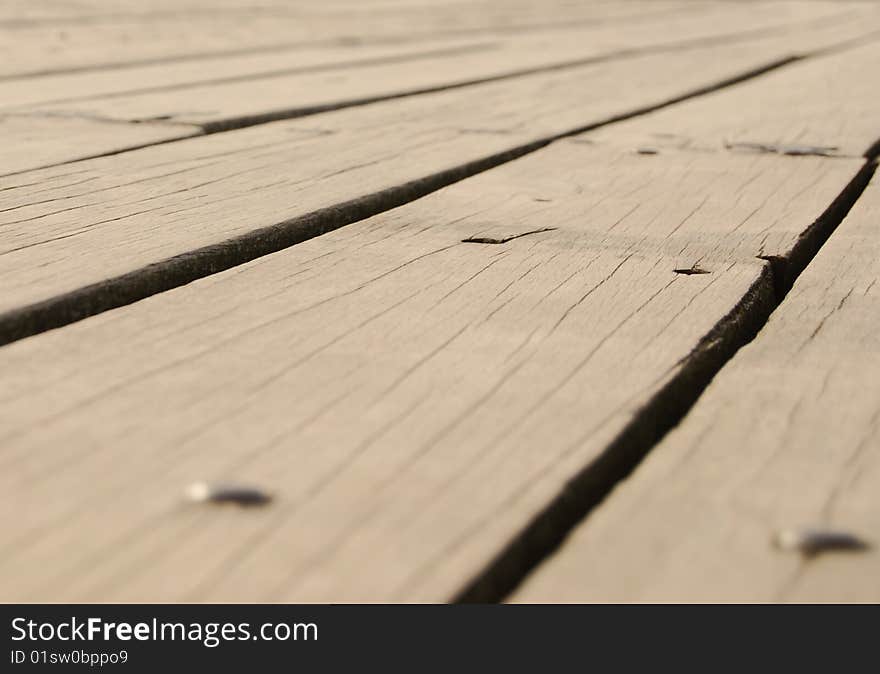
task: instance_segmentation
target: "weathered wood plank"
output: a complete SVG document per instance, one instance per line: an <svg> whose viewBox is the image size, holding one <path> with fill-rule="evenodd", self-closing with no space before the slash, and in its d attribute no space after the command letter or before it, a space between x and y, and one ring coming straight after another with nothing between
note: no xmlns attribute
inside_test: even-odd
<svg viewBox="0 0 880 674"><path fill-rule="evenodd" d="M880 485L880 329L880 242L880 186L876 178L797 282L755 341L740 351L715 380L686 419L573 535L556 556L538 569L513 598L518 601L879 601ZM848 532L875 546L862 552L829 552L809 558L774 548L771 541L780 532L803 527Z"/></svg>
<svg viewBox="0 0 880 674"><path fill-rule="evenodd" d="M358 199L380 194L373 211L422 190L468 175L467 162L482 162L556 135L663 102L757 66L779 51L772 39L635 58L483 85L478 89L450 91L304 119L189 140L0 180L0 278L6 292L0 298L0 311L10 311L178 256L187 270L219 262L192 255L192 250L248 235L247 246L263 245L281 232L290 239L313 225L295 219L319 212L321 229L343 225L366 209ZM97 294L86 302L101 301Z"/></svg>
<svg viewBox="0 0 880 674"><path fill-rule="evenodd" d="M598 130L588 136L596 141L628 142L636 146L689 148L693 150L712 149L727 146L733 151L744 152L767 151L781 153L817 152L835 155L861 156L880 136L876 92L866 84L866 73L880 69L880 44L875 37L862 46L826 56L818 60L807 60L730 90L719 91L689 102L685 109L678 108L661 111L616 125L612 129ZM736 110L735 122L731 118L731 106Z"/></svg>
<svg viewBox="0 0 880 674"><path fill-rule="evenodd" d="M0 114L0 132L3 138L3 152L0 158L0 180L10 181L15 180L12 176L43 167L52 166L87 158L127 151L160 143L192 137L202 133L199 127L184 124L174 125L153 123L133 124L109 122L82 116L76 117L63 116L27 117Z"/></svg>
<svg viewBox="0 0 880 674"><path fill-rule="evenodd" d="M738 312L765 303L773 285L755 250L769 236L784 251L839 193L861 162L681 152L656 158L565 141L395 210L134 305L0 349L1 504L5 535L0 562L0 595L4 599L210 599L287 600L446 599L472 577L576 472L604 449L685 366L696 345L722 318L736 325ZM183 505L180 493L191 480L238 480L273 492L274 504L254 511ZM472 236L500 238L554 227L498 245L461 243ZM675 274L697 264L711 274Z"/></svg>

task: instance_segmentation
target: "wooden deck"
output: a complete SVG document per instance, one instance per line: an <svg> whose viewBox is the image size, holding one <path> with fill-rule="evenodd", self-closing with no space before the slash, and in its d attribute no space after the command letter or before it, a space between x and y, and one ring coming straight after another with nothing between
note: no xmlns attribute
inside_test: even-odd
<svg viewBox="0 0 880 674"><path fill-rule="evenodd" d="M873 176L880 144L880 2L848 0L161 0L113 2L8 0L0 5L0 519L0 601L880 601L880 186ZM204 486L241 492L205 499Z"/></svg>

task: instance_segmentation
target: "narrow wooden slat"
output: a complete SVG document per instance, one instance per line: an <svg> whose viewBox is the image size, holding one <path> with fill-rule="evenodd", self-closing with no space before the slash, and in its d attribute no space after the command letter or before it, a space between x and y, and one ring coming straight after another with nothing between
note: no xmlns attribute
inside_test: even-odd
<svg viewBox="0 0 880 674"><path fill-rule="evenodd" d="M880 359L880 289L880 243L880 186L876 178L800 278L760 335L724 368L683 423L656 448L645 463L579 528L555 557L542 566L513 598L518 601L880 601L878 544L880 540ZM857 552L827 551L811 558L773 547L772 540L781 533L805 529L841 532L858 537L874 548Z"/></svg>
<svg viewBox="0 0 880 674"><path fill-rule="evenodd" d="M259 246L286 245L304 232L321 231L347 223L361 214L402 203L410 193L437 188L531 144L663 102L765 63L781 49L772 39L636 58L483 85L477 90L457 90L294 121L179 142L107 158L23 174L0 181L0 277L6 291L0 299L0 311L8 312L95 284L165 261L195 276L210 272L219 259L212 249L193 256L191 251L230 240L236 241L220 251L224 260ZM75 301L85 305L103 300L95 294ZM317 213L317 224L295 219ZM122 292L100 286L96 293ZM809 89L801 88L804 98L813 96ZM356 200L371 197L369 207ZM32 321L29 314L14 321Z"/></svg>
<svg viewBox="0 0 880 674"><path fill-rule="evenodd" d="M3 136L4 146L0 162L0 181L6 180L4 187L14 180L11 176L43 167L52 166L85 158L111 154L201 135L201 128L185 124L174 125L154 123L132 124L109 122L83 116L75 117L56 115L39 117L7 116L0 115L0 132Z"/></svg>
<svg viewBox="0 0 880 674"><path fill-rule="evenodd" d="M680 375L697 344L722 318L730 329L769 301L773 284L755 249L770 239L781 252L835 199L861 162L678 152L659 158L567 141L384 214L149 300L0 349L2 456L0 500L5 538L0 562L2 599L442 600L456 592L582 467L640 415L644 404ZM183 504L182 491L191 480L230 480L258 486L275 495L272 505L254 512ZM462 243L462 239L514 237L504 245ZM698 265L710 274L676 274Z"/></svg>

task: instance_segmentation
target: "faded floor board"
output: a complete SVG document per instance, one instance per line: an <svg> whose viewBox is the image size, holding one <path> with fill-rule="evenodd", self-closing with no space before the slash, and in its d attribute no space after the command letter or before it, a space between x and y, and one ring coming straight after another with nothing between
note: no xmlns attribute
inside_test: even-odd
<svg viewBox="0 0 880 674"><path fill-rule="evenodd" d="M299 218L323 209L321 227L338 227L355 207L337 208L340 204L400 186L544 139L667 100L766 64L780 50L773 39L637 58L482 85L479 89L456 90L167 144L130 153L0 179L0 273L0 313L15 309L242 235L269 240L284 222L285 231L298 231ZM183 263L197 268L202 259L188 254Z"/></svg>
<svg viewBox="0 0 880 674"><path fill-rule="evenodd" d="M282 111L311 108L428 89L517 73L531 69L559 66L628 50L669 48L698 40L741 39L757 34L773 35L780 40L787 33L824 27L816 39L845 39L880 28L880 15L873 6L842 10L829 18L826 7L809 2L794 13L790 3L771 3L750 8L735 4L698 6L690 14L652 15L640 22L576 27L516 36L437 40L412 43L284 50L279 52L204 59L102 71L20 79L0 83L1 109L7 112L24 107L57 113L123 120L166 118L185 123L215 125L225 120Z"/></svg>
<svg viewBox="0 0 880 674"><path fill-rule="evenodd" d="M772 291L766 264L754 258L759 242L770 237L785 251L839 193L861 161L680 152L658 158L563 142L384 214L153 298L0 349L0 465L0 516L5 534L0 559L0 596L5 600L444 600L455 594L580 469L607 446L653 394L677 374L701 338L743 301L763 303ZM236 481L265 488L276 496L272 505L254 511L183 504L183 487L196 479ZM494 246L460 242L472 236L500 238L553 227ZM712 273L683 275L672 270L696 265Z"/></svg>
<svg viewBox="0 0 880 674"><path fill-rule="evenodd" d="M278 7L246 8L224 12L206 8L201 13L171 12L152 16L103 14L91 20L41 22L9 21L0 24L4 38L0 43L0 78L29 76L33 74L107 68L130 64L174 61L207 55L268 51L295 45L395 41L418 41L443 36L514 33L578 23L585 25L607 21L638 22L647 16L675 11L693 11L693 2L599 2L569 3L546 0L539 2L501 2L454 3L431 3L427 6L379 6L368 3L334 7L324 3L314 3L312 7L282 3ZM824 3L830 17L841 9Z"/></svg>
<svg viewBox="0 0 880 674"><path fill-rule="evenodd" d="M683 423L656 447L648 459L570 538L557 555L544 564L512 598L516 601L811 601L879 602L880 594L880 376L880 184L876 178L801 277L759 336L724 368ZM770 542L778 532L799 527L845 531L874 545L865 552L826 552L810 560L775 548Z"/></svg>
<svg viewBox="0 0 880 674"><path fill-rule="evenodd" d="M714 92L686 104L595 131L586 137L595 141L628 142L636 146L647 146L659 149L670 147L694 150L717 149L726 145L739 152L768 151L809 152L812 147L832 155L862 156L880 137L878 92L866 81L866 73L880 71L880 42L876 37L863 46L798 63L727 90Z"/></svg>
<svg viewBox="0 0 880 674"><path fill-rule="evenodd" d="M85 158L131 150L160 143L187 138L201 134L201 129L191 125L174 125L151 123L137 124L115 123L81 117L39 117L5 116L0 113L0 134L2 134L3 150L0 156L0 180L11 180L10 176L32 170Z"/></svg>
<svg viewBox="0 0 880 674"><path fill-rule="evenodd" d="M213 131L446 87L601 58L623 57L635 50L681 49L700 41L744 40L765 36L764 45L774 44L779 57L853 40L880 28L880 14L872 7L844 12L827 21L817 19L814 11L792 13L790 5L771 4L763 11L735 6L674 16L672 20L650 18L613 28L588 26L478 42L451 39L413 44L350 46L156 64L146 66L0 81L0 93L8 107L45 96L61 99L56 103L23 108L4 108L0 114L0 126L8 137L0 173L8 174L142 145L146 136L157 141L189 136L203 129ZM106 97L96 96L102 89L121 86L148 89ZM266 69L274 58L276 74L250 78L245 70L260 66ZM186 84L196 67L209 82ZM136 128L146 121L148 129Z"/></svg>

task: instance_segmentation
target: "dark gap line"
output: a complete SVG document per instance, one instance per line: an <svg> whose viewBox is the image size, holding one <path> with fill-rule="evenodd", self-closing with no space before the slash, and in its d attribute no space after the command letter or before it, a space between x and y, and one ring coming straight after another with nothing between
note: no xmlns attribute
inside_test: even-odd
<svg viewBox="0 0 880 674"><path fill-rule="evenodd" d="M795 56L782 59L687 93L541 139L412 181L255 230L229 240L195 249L105 280L0 314L0 346L53 329L59 328L111 309L118 308L251 261L415 200L454 183L536 151L555 141L649 113L753 78L801 59Z"/></svg>
<svg viewBox="0 0 880 674"><path fill-rule="evenodd" d="M603 502L618 484L627 478L658 443L685 418L712 380L740 349L755 338L781 303L797 278L809 264L861 195L873 176L878 163L870 158L821 216L804 232L788 255L770 260L744 297L713 328L679 364L679 372L652 397L601 454L571 479L548 505L543 508L451 601L458 603L486 603L503 601L548 557L558 549L570 532L587 521L591 512Z"/></svg>
<svg viewBox="0 0 880 674"><path fill-rule="evenodd" d="M519 146L424 177L252 231L229 240L195 249L105 280L0 314L0 346L53 329L59 328L108 310L118 308L251 261L415 200L447 186L541 149L555 141L649 113L759 76L798 60L803 57L788 57L658 103L648 105Z"/></svg>
<svg viewBox="0 0 880 674"><path fill-rule="evenodd" d="M864 156L869 161L878 159L880 156L880 139L878 139L865 151Z"/></svg>
<svg viewBox="0 0 880 674"><path fill-rule="evenodd" d="M514 235L510 235L502 238L488 237L482 237L475 235L461 240L462 243L469 243L495 245L501 245L523 237L556 230L556 227L546 227L529 231Z"/></svg>

